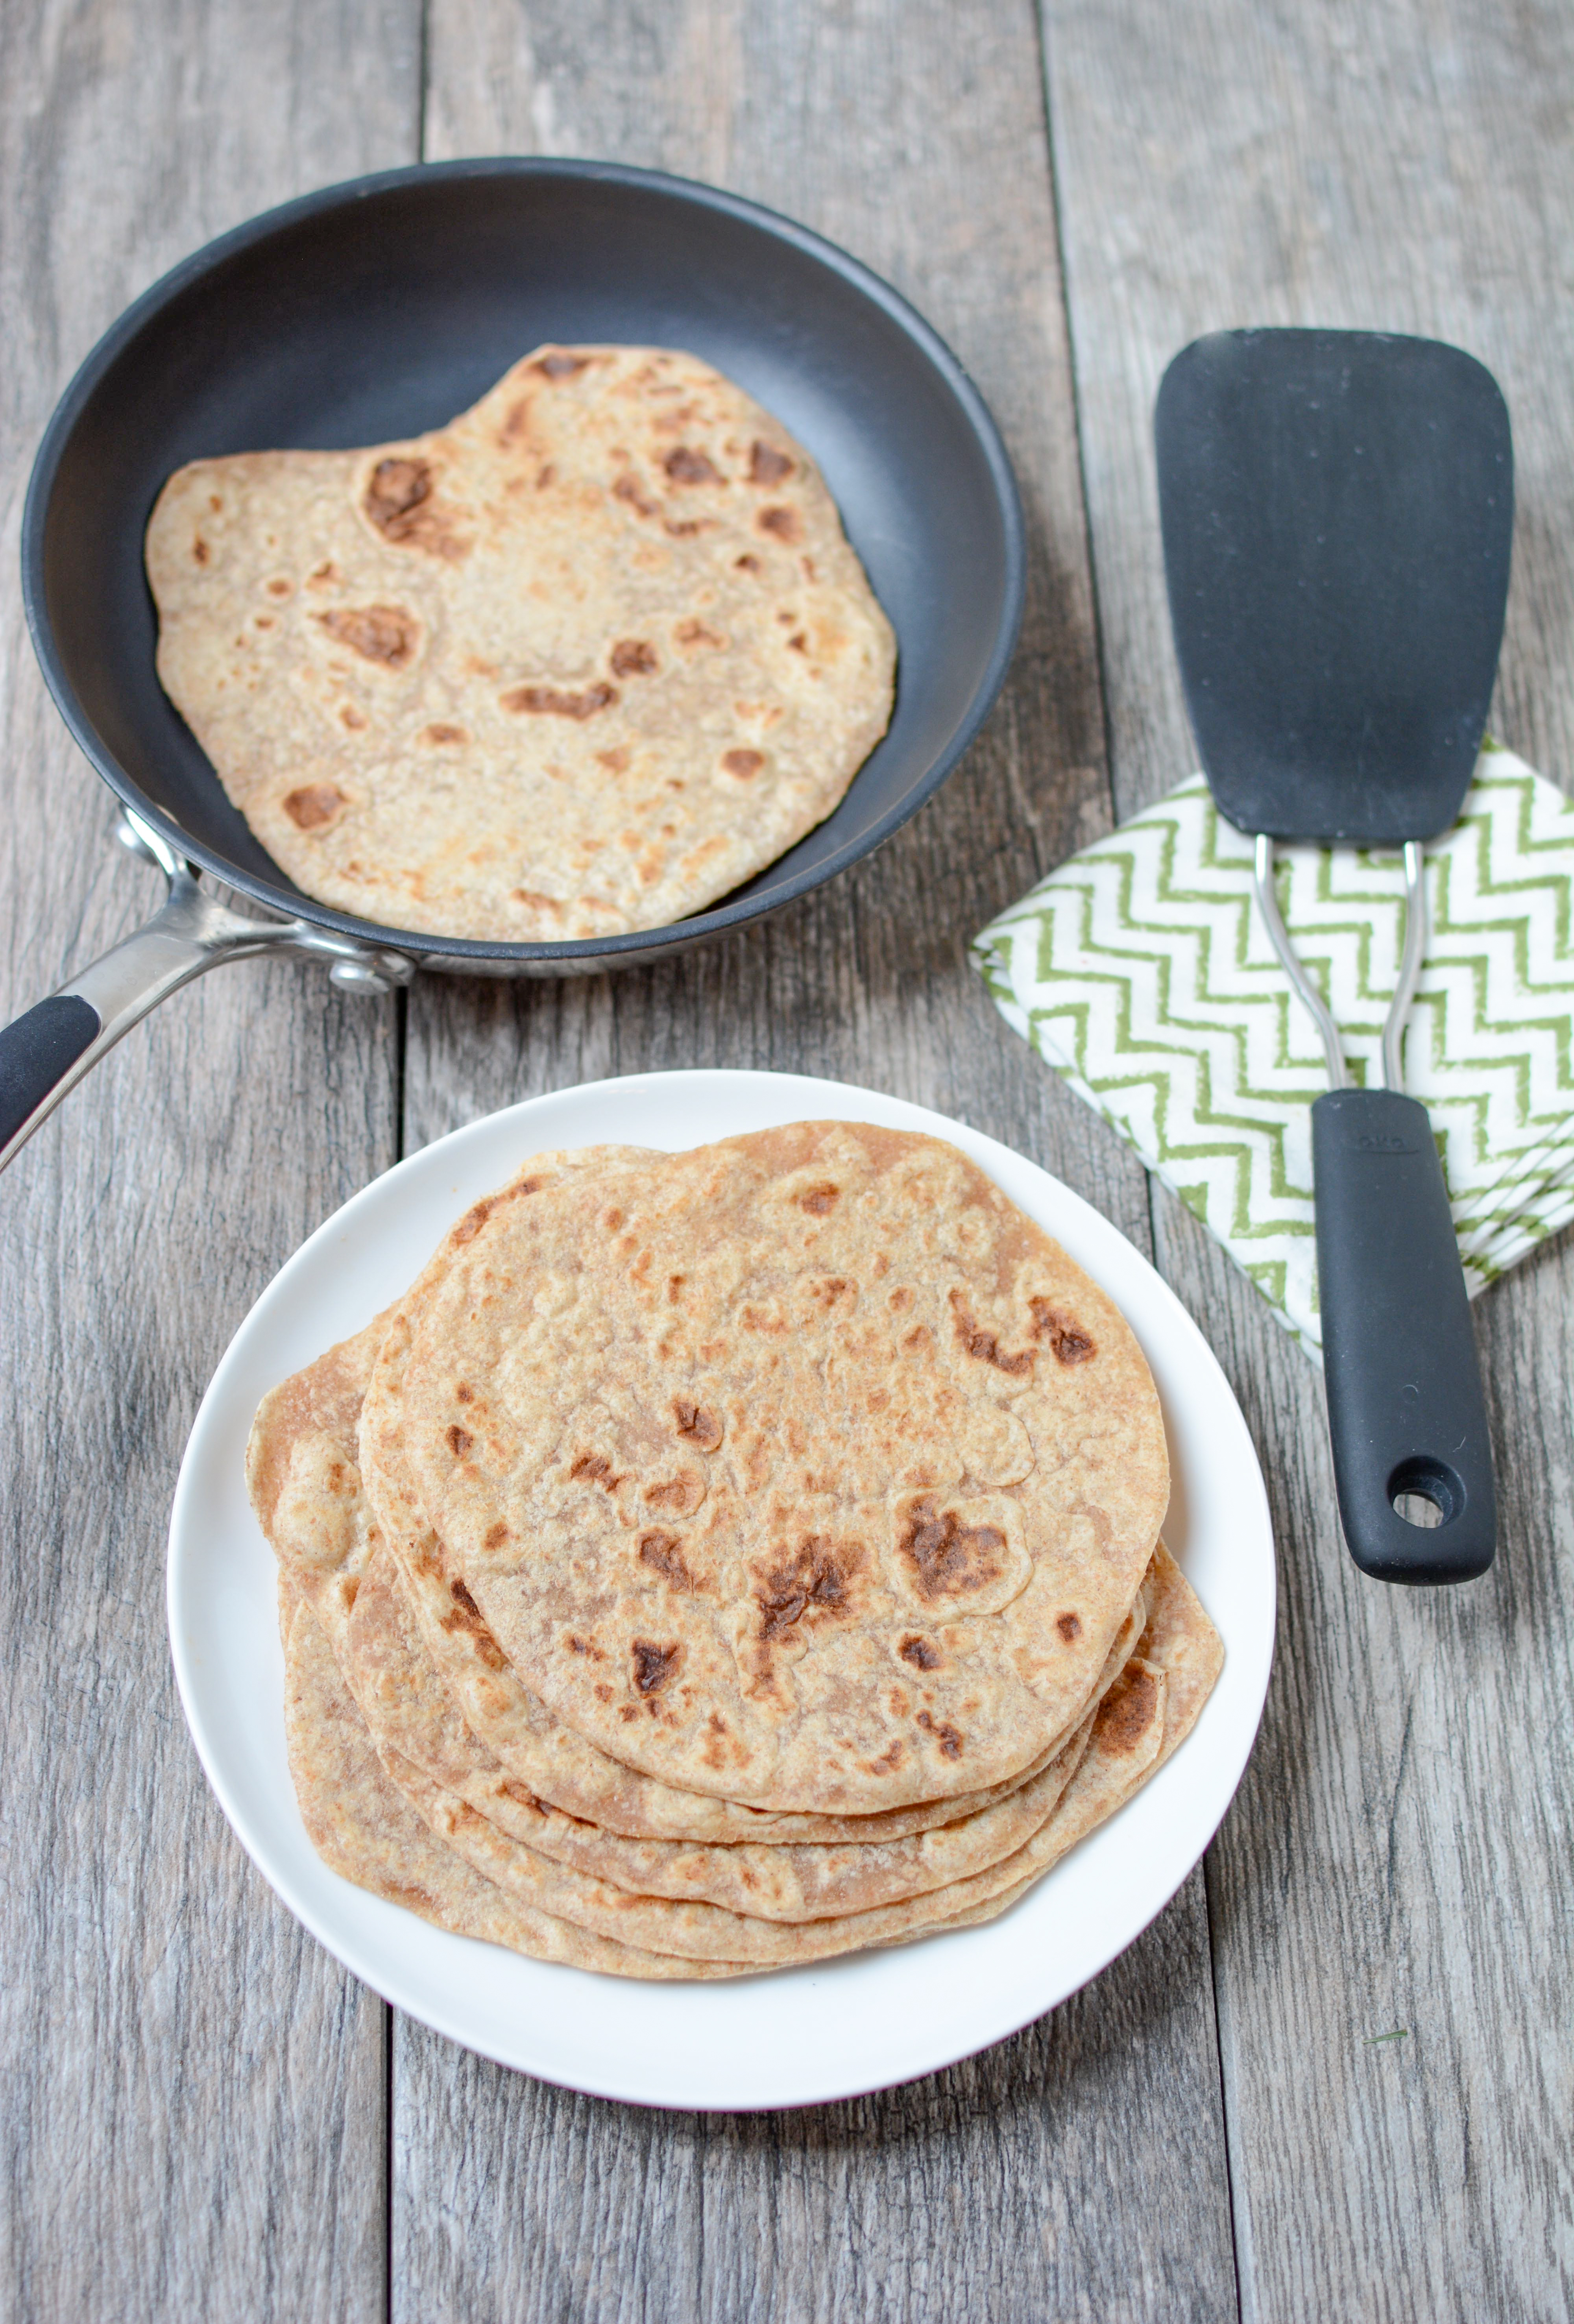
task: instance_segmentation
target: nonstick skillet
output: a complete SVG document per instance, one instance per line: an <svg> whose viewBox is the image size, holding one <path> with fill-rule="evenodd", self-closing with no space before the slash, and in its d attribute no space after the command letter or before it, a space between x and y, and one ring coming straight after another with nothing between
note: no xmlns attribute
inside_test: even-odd
<svg viewBox="0 0 1574 2324"><path fill-rule="evenodd" d="M170 897L151 923L0 1033L0 1167L112 1043L169 993L223 960L279 950L318 956L341 986L383 991L426 968L466 974L559 975L650 960L759 918L822 883L878 846L935 790L976 733L1003 680L1020 619L1025 565L1021 512L1008 458L982 399L942 341L888 284L805 229L723 192L649 172L591 162L489 160L400 170L329 189L270 212L198 252L134 303L88 357L56 410L37 455L23 523L23 603L45 678L75 738L123 805L120 836L166 871ZM143 536L156 494L172 470L195 457L263 448L346 448L425 432L466 408L520 355L544 339L661 345L689 349L729 374L778 416L815 456L898 640L897 692L892 724L830 818L719 905L667 927L577 941L492 944L397 930L345 916L300 894L256 842L155 677L156 618L143 568ZM201 888L206 872L270 916L233 909Z"/></svg>

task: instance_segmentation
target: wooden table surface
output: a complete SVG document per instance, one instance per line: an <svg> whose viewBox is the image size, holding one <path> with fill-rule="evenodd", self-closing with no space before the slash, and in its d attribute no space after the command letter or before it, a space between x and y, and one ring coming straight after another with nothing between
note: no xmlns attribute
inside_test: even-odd
<svg viewBox="0 0 1574 2324"><path fill-rule="evenodd" d="M154 882L110 844L110 805L45 696L20 615L15 542L32 449L70 372L127 300L207 236L299 190L384 165L498 151L610 156L713 180L805 218L896 281L963 356L1008 437L1029 515L1032 577L1021 650L986 734L936 800L870 863L757 931L651 971L557 985L420 981L405 1000L345 998L300 965L243 964L186 991L125 1041L0 1180L5 1353L3 2172L6 2312L30 2319L594 2319L594 2324L888 2319L1564 2319L1574 2303L1569 1845L1573 1245L1550 1246L1477 1307L1504 1505L1496 1571L1459 1593L1399 1593L1360 1580L1339 1545L1317 1375L1200 1229L1001 1025L963 956L967 936L1052 864L1192 768L1161 585L1148 414L1166 357L1200 330L1245 321L1390 327L1454 339L1491 364L1511 403L1520 472L1515 567L1494 730L1558 779L1574 777L1574 11L1557 0L5 0L0 105L0 437L5 1013L25 1007L144 916ZM161 1600L164 1528L178 1461L199 1393L246 1307L307 1231L398 1156L503 1102L604 1074L710 1063L824 1073L915 1098L995 1134L1071 1181L1155 1258L1221 1355L1268 1472L1281 1562L1278 1661L1256 1758L1205 1864L1128 1954L1054 2015L957 2069L865 2101L761 2117L654 2114L577 2097L492 2067L391 2013L303 1934L241 1853L199 1772L171 1683Z"/></svg>

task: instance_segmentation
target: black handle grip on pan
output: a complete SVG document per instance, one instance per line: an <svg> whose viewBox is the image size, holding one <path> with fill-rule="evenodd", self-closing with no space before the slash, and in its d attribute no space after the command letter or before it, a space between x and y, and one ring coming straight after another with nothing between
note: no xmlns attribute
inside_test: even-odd
<svg viewBox="0 0 1574 2324"><path fill-rule="evenodd" d="M1322 1094L1312 1107L1318 1268L1329 1417L1340 1518L1351 1554L1364 1572L1388 1582L1433 1586L1477 1578L1492 1564L1496 1536L1495 1486L1483 1395L1465 1284L1441 1167L1425 1107L1389 1090L1345 1088ZM1438 1513L1431 1525L1412 1523L1395 1508L1396 1499Z"/></svg>
<svg viewBox="0 0 1574 2324"><path fill-rule="evenodd" d="M36 1004L0 1031L0 1151L5 1150L99 1035L102 1023L96 1008L78 995L56 994Z"/></svg>

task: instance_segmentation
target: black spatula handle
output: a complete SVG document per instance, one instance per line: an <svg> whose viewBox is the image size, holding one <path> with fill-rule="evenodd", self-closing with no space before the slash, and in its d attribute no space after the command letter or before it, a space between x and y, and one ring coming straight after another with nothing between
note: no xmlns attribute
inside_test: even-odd
<svg viewBox="0 0 1574 2324"><path fill-rule="evenodd" d="M1394 1091L1347 1089L1327 1093L1312 1105L1318 1266L1330 1426L1340 1517L1352 1557L1365 1572L1389 1582L1435 1585L1477 1578L1493 1563L1496 1531L1495 1487L1480 1377L1460 1260L1439 1156L1424 1106ZM1428 1526L1413 1524L1395 1509L1395 1499L1410 1494L1433 1505L1442 1522Z"/></svg>

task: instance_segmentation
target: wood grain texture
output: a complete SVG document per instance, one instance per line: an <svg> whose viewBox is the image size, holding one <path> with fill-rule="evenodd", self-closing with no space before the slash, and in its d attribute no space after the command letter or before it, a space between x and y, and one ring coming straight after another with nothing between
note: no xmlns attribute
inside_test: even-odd
<svg viewBox="0 0 1574 2324"><path fill-rule="evenodd" d="M1001 419L1028 504L1033 564L1023 647L996 718L940 798L870 864L755 933L650 972L555 986L418 985L402 1082L397 1007L345 1000L295 965L242 965L179 996L102 1067L0 1181L11 1461L0 1479L4 1978L0 1983L0 2264L18 2316L578 2319L1561 2319L1574 2303L1569 1870L1574 1249L1565 1239L1478 1305L1503 1489L1501 1562L1489 1582L1452 1596L1385 1592L1355 1576L1338 1540L1318 1380L1201 1231L999 1026L963 958L966 936L1052 862L1174 781L1192 761L1164 610L1148 426L1163 363L1197 330L1244 319L1384 325L1451 337L1489 362L1510 396L1520 470L1515 575L1496 724L1563 779L1574 770L1574 20L1556 0L1046 0L1044 23L1056 215L1029 0L429 0L398 1L11 0L0 97L0 697L7 828L0 1005L20 1009L136 922L155 889L107 844L108 802L64 736L27 650L14 579L21 499L35 438L72 366L127 299L205 235L305 186L415 157L502 150L612 154L723 181L816 224L899 283L953 341ZM602 1074L708 1063L815 1071L899 1092L977 1123L1057 1170L1155 1255L1221 1353L1267 1467L1282 1552L1280 1661L1261 1745L1208 1868L1124 1960L1061 2012L979 2060L867 2102L761 2117L673 2116L598 2104L502 2072L398 2022L304 1938L246 1864L200 1779L169 1679L160 1588L167 1500L192 1409L236 1320L300 1236L399 1150L517 1097Z"/></svg>
<svg viewBox="0 0 1574 2324"><path fill-rule="evenodd" d="M1005 1032L963 955L967 936L1053 862L1109 825L1096 659L1035 27L1026 5L862 0L810 7L672 0L640 8L435 0L428 24L428 152L434 157L506 149L602 155L711 178L792 213L840 240L910 294L962 355L1003 426L1025 493L1033 545L1029 607L1013 679L983 739L936 800L872 862L752 934L652 971L558 985L419 985L410 1009L406 1123L412 1146L517 1097L602 1075L707 1063L807 1071L897 1091L999 1135L1065 1176L1147 1245L1146 1185L1129 1155ZM1202 1886L1195 1878L1132 1956L1067 2009L981 2059L902 2091L808 2114L704 2120L617 2109L501 2073L408 2024L396 2035L392 2294L395 2318L793 2319L979 2317L1221 2318L1236 2314Z"/></svg>
<svg viewBox="0 0 1574 2324"><path fill-rule="evenodd" d="M1182 1899L1095 1985L1009 2043L907 2088L848 2104L752 2116L657 2113L590 2101L498 2070L400 2021L397 2032L393 2316L440 2324L924 2324L954 2316L990 2324L1077 2318L1094 2324L1234 2317L1229 2266L1210 2256L1210 2222L1222 2208L1220 2159L1178 2090L1174 2062L1212 2046L1206 1932L1196 1877ZM1156 2172L1154 2149L1168 2128L1178 2149ZM1168 2216L1143 2215L1156 2190Z"/></svg>
<svg viewBox="0 0 1574 2324"><path fill-rule="evenodd" d="M1569 2043L1570 1602L1569 1388L1574 1255L1566 1238L1479 1303L1477 1324L1489 1385L1501 1494L1499 1563L1488 1580L1459 1593L1395 1592L1361 1580L1346 1560L1336 1520L1321 1382L1191 1216L1164 1197L1155 1204L1159 1261L1220 1351L1268 1469L1282 1559L1280 1659L1261 1743L1209 1871L1244 2315L1248 2318L1562 2318L1574 2296L1574 2196L1565 2129L1574 2109ZM1168 356L1201 330L1247 321L1397 328L1452 339L1483 356L1502 380L1513 413L1519 478L1514 576L1495 725L1506 740L1567 781L1574 737L1574 310L1568 298L1574 221L1574 18L1551 1L1503 11L1463 0L1337 0L1321 8L1229 0L1170 12L1131 0L1050 0L1045 14L1051 117L1107 679L1115 791L1124 814L1171 786L1193 762L1167 634L1150 444L1151 400Z"/></svg>
<svg viewBox="0 0 1574 2324"><path fill-rule="evenodd" d="M174 1473L198 1397L245 1307L305 1232L396 1152L395 1010L341 999L313 973L245 964L179 996L72 1096L0 1182L6 1427L0 1610L5 1806L0 1850L0 2186L6 2313L30 2319L381 2317L385 2302L385 2012L299 1931L246 1862L202 1779L173 1692L163 1618L163 1545ZM414 157L419 78L419 10L398 0L253 9L219 0L48 0L7 9L0 106L0 296L7 320L0 420L0 639L6 862L0 931L0 1006L20 1010L136 924L159 891L110 840L111 806L50 706L26 641L16 579L19 512L35 440L71 370L125 302L184 252L269 202L349 171Z"/></svg>

